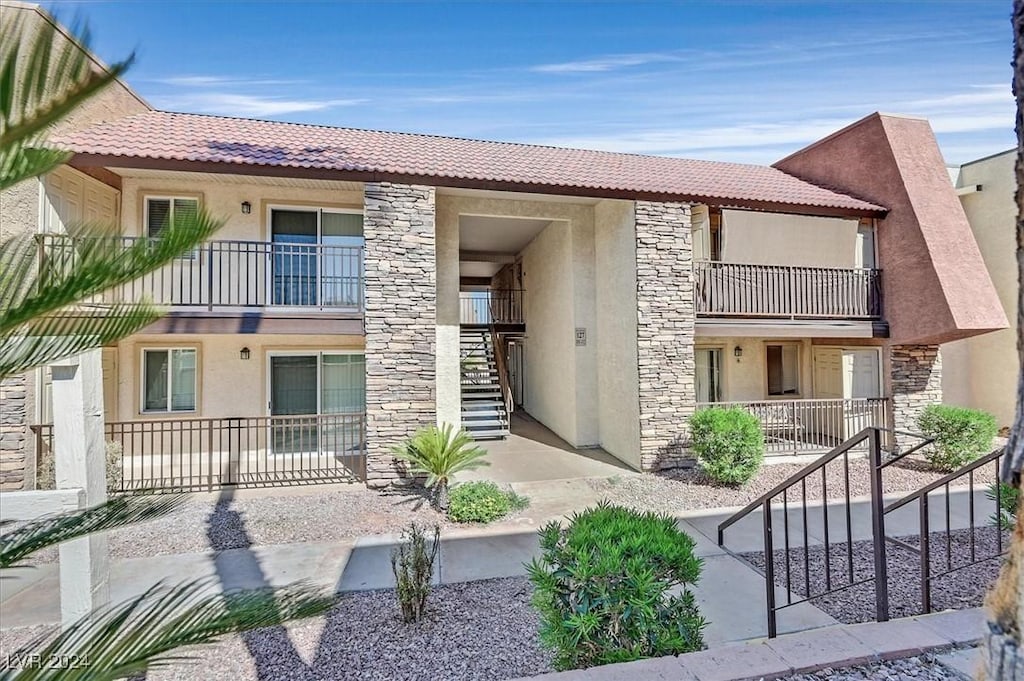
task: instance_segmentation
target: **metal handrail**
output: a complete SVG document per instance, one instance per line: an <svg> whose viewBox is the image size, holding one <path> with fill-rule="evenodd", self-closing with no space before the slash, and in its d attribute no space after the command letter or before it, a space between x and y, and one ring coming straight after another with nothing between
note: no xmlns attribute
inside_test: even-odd
<svg viewBox="0 0 1024 681"><path fill-rule="evenodd" d="M886 506L883 512L888 513L902 507L915 500L919 500L934 491L943 487L956 480L1001 457L1005 451L1005 447L995 450L955 471L948 474Z"/></svg>
<svg viewBox="0 0 1024 681"><path fill-rule="evenodd" d="M702 259L694 259L694 265L710 265L729 266L734 265L746 267L756 267L768 269L798 269L839 272L875 272L880 273L884 270L880 268L849 268L817 266L789 265L747 262L721 261Z"/></svg>
<svg viewBox="0 0 1024 681"><path fill-rule="evenodd" d="M875 428L865 428L851 438L827 453L774 487L719 524L717 528L718 542L720 546L724 543L724 531L783 492L783 491L809 477L820 470L826 465L868 438L871 430L882 430Z"/></svg>

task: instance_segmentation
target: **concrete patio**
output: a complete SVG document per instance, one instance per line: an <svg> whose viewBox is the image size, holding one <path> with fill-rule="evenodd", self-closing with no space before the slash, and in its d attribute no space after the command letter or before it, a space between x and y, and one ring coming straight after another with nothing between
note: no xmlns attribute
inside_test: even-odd
<svg viewBox="0 0 1024 681"><path fill-rule="evenodd" d="M480 440L480 446L488 451L489 466L460 475L461 480L489 480L500 483L514 483L602 477L637 473L610 454L599 448L578 449L573 447L521 409L511 415L511 435L503 440Z"/></svg>

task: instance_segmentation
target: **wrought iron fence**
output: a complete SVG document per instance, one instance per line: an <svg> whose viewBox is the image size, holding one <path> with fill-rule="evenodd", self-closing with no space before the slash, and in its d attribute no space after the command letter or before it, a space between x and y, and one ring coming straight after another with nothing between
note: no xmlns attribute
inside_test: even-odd
<svg viewBox="0 0 1024 681"><path fill-rule="evenodd" d="M525 323L523 304L525 292L520 289L490 289L482 291L468 291L460 292L460 323L466 325L515 324Z"/></svg>
<svg viewBox="0 0 1024 681"><path fill-rule="evenodd" d="M106 439L120 446L119 492L150 490L164 491L210 489L222 486L270 486L365 479L365 416L362 412L324 415L221 418L175 418L112 422L106 424ZM52 424L33 426L39 461L52 456L53 438Z"/></svg>
<svg viewBox="0 0 1024 681"><path fill-rule="evenodd" d="M872 426L888 428L888 398L854 398L850 399L808 399L719 402L699 403L696 408L703 409L714 407L738 407L747 410L758 418L765 436L765 448L768 455L809 454L825 452L840 444L865 428Z"/></svg>
<svg viewBox="0 0 1024 681"><path fill-rule="evenodd" d="M363 248L358 247L268 242L222 240L207 242L194 251L140 278L117 286L86 302L100 304L138 301L144 294L160 305L207 307L262 307L271 306L362 310L364 300ZM40 261L44 271L58 277L74 262L82 239L66 235L40 234ZM108 237L113 246L125 249L140 241L133 237Z"/></svg>

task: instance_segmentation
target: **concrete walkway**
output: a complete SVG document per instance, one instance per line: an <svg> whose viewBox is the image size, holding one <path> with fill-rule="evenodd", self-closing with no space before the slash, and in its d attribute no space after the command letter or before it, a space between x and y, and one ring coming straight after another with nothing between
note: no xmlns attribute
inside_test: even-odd
<svg viewBox="0 0 1024 681"><path fill-rule="evenodd" d="M302 579L339 593L393 587L390 555L399 537L380 534L347 541L256 546L222 551L158 556L112 562L110 578L112 600L116 602L135 596L161 580L172 583L190 579L206 579L214 591L282 585ZM679 519L680 528L696 539L696 552L704 561L703 577L694 591L701 608L710 623L705 638L709 645L766 637L766 612L763 577L730 552L761 550L761 518L755 514L728 530L725 550L714 541L717 524L736 509L719 509L688 514ZM451 530L443 534L434 583L444 584L525 575L524 564L539 553L536 528L546 512L546 497L531 489L537 506L531 506L538 514L522 529L502 525ZM35 568L18 568L5 571L0 580L0 619L4 628L59 622L57 565L51 564ZM835 625L836 620L805 602L779 611L779 632L784 633ZM808 507L808 543L821 543L826 517L830 526L842 520L843 531L834 528L829 537L835 542L845 538L845 516L834 504L827 510L820 504ZM853 505L852 520L854 539L870 538L870 505L863 499ZM967 492L955 492L951 499L951 527L968 526ZM893 516L889 536L916 532L916 509ZM548 483L551 501L568 491L564 487L585 484L579 480ZM794 531L802 526L802 517L790 517ZM940 507L944 522L933 525L933 531L944 528L945 506ZM776 588L777 601L784 602L785 590ZM979 513L975 521L987 524L987 514Z"/></svg>

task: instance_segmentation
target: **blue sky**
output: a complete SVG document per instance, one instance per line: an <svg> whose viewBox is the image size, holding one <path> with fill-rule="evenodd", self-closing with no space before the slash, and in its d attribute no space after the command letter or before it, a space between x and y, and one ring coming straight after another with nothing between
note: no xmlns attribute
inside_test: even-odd
<svg viewBox="0 0 1024 681"><path fill-rule="evenodd" d="M43 3L65 21L81 15L91 26L94 50L108 62L136 50L137 62L126 80L153 105L163 109L767 164L873 111L926 116L931 120L948 163L958 163L1014 147L1009 0L846 2L597 2L443 3L121 1L70 0Z"/></svg>

